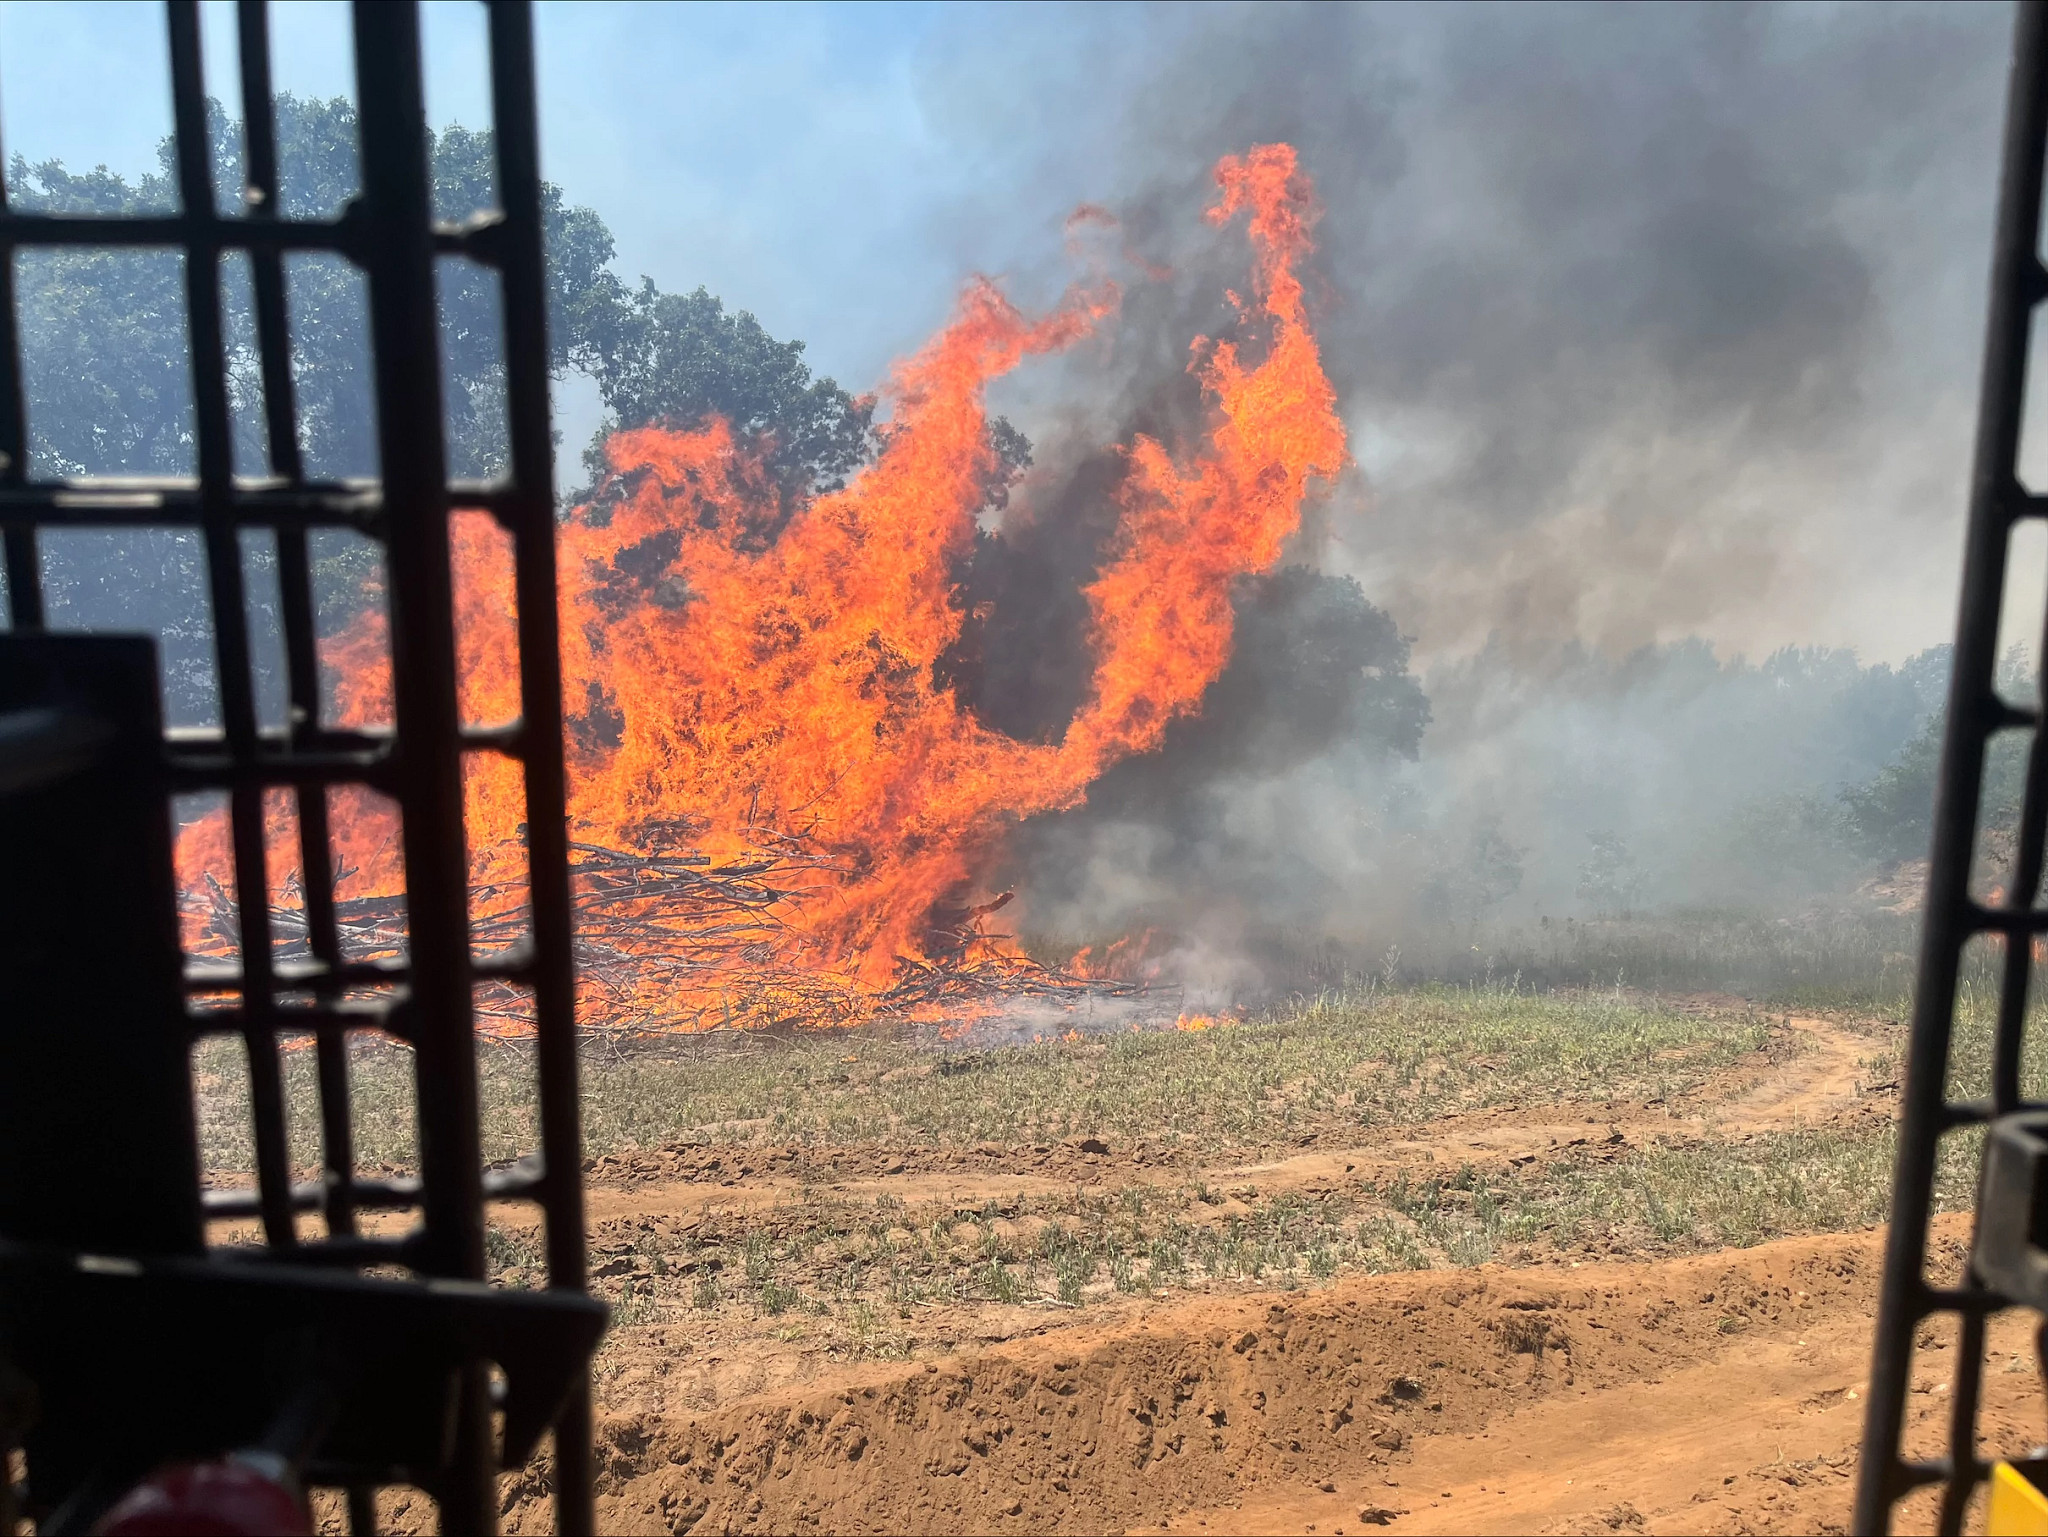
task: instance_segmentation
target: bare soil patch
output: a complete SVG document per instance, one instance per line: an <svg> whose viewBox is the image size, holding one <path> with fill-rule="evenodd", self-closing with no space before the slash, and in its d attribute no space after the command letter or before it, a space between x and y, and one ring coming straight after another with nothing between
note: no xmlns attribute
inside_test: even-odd
<svg viewBox="0 0 2048 1537"><path fill-rule="evenodd" d="M618 1409L605 1419L603 1525L614 1531L1547 1531L1797 1532L1843 1530L1857 1443L1880 1235L1864 1232L1664 1262L1363 1278L1305 1296L1199 1299L1106 1326L1082 1325L933 1361L864 1369L760 1394L707 1414ZM1993 1370L1991 1435L2023 1438L2043 1418L2034 1376ZM1932 1352L1915 1395L1916 1430L1930 1430L1943 1405L1940 1352ZM2023 1320L1994 1330L1993 1362L2028 1349Z"/></svg>

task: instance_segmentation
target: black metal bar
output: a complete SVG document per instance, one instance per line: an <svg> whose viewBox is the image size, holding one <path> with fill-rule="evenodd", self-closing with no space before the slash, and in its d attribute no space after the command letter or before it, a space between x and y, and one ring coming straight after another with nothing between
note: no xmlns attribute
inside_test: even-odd
<svg viewBox="0 0 2048 1537"><path fill-rule="evenodd" d="M1971 905L1956 917L1964 931L1961 937L1965 940L1973 934L1982 933L2027 937L2048 932L2048 910L2007 909L2003 908L1987 909Z"/></svg>
<svg viewBox="0 0 2048 1537"><path fill-rule="evenodd" d="M1949 1465L1945 1461L1933 1463L1902 1463L1899 1475L1899 1493L1904 1494L1933 1483L1941 1482L1949 1476Z"/></svg>
<svg viewBox="0 0 2048 1537"><path fill-rule="evenodd" d="M390 753L381 752L360 754L326 753L295 759L267 756L252 762L238 762L191 754L181 755L166 768L172 789L220 788L241 785L266 786L317 786L340 783L364 783L390 794L397 783L397 765Z"/></svg>
<svg viewBox="0 0 2048 1537"><path fill-rule="evenodd" d="M204 246L230 249L335 251L352 255L361 244L362 233L347 214L332 221L269 221L223 218L210 206L201 214L189 208L178 214L131 216L6 213L0 216L0 248L80 245L107 248Z"/></svg>
<svg viewBox="0 0 2048 1537"><path fill-rule="evenodd" d="M393 691L399 734L406 744L400 790L416 1000L421 1015L420 1076L437 1118L420 1152L428 1187L438 1194L429 1211L438 1273L475 1278L482 1274L480 1172L474 1167L476 1082L470 1027L466 860L461 839L447 836L463 821L459 718L435 294L417 12L413 3L358 6L355 21L366 213L373 231L368 260L380 447L390 519L392 643L409 664L394 670Z"/></svg>
<svg viewBox="0 0 2048 1537"><path fill-rule="evenodd" d="M405 1018L406 1006L402 1003L385 1006L344 1001L336 1004L281 1008L274 1014L274 1029L285 1034L312 1035L317 1040L344 1039L349 1032L374 1030L409 1043L413 1033ZM190 1036L195 1040L226 1035L244 1035L251 1027L249 1016L237 1007L226 1007L208 1010L189 1019Z"/></svg>
<svg viewBox="0 0 2048 1537"><path fill-rule="evenodd" d="M1992 1054L1992 1097L1996 1114L2013 1113L2022 1099L2021 1064L2025 1014L2032 977L2032 941L2019 933L2008 933L2005 939L2001 985ZM2006 885L2002 908L2014 913L2032 913L2041 887L2044 834L2048 834L2048 732L2034 731L2029 744L2017 845ZM1986 741L1999 728L1987 723ZM2048 648L2036 654L2048 657Z"/></svg>
<svg viewBox="0 0 2048 1537"><path fill-rule="evenodd" d="M185 487L132 492L107 490L101 486L0 488L0 524L9 529L27 529L52 520L79 527L126 527L135 526L200 527L207 519L197 490ZM239 489L217 516L238 526L332 526L382 537L382 507L364 503L357 494L309 490L286 496Z"/></svg>
<svg viewBox="0 0 2048 1537"><path fill-rule="evenodd" d="M238 1259L260 1262L281 1262L296 1265L315 1265L339 1268L355 1268L372 1265L415 1266L423 1249L424 1229L415 1228L398 1237L376 1237L357 1234L304 1244L291 1251L280 1251L267 1246L248 1247L236 1246L231 1249Z"/></svg>
<svg viewBox="0 0 2048 1537"><path fill-rule="evenodd" d="M2012 1305L1996 1294L1977 1288L1932 1288L1922 1290L1920 1312L1923 1317L1942 1312L1965 1314L1977 1313L1987 1316Z"/></svg>
<svg viewBox="0 0 2048 1537"><path fill-rule="evenodd" d="M524 763L533 954L529 970L535 998L541 1129L549 1175L543 1192L550 1287L581 1291L586 1288L587 1244L581 1175L581 1148L565 766L558 745L563 739L561 662L556 601L556 557L543 214L535 106L535 64L530 6L501 0L489 7L497 191L504 218L499 245L505 322L511 496L502 516L515 536L523 726L528 741L549 743L553 750L529 752ZM566 1533L594 1531L591 1405L587 1374L579 1382L557 1425L557 1529Z"/></svg>
<svg viewBox="0 0 2048 1537"><path fill-rule="evenodd" d="M255 752L256 724L240 542L233 524L216 514L233 479L232 436L221 313L219 249L199 233L214 217L212 169L196 0L171 0L167 7L178 182L186 220L196 228L184 251L201 503L212 605L217 679L225 735L236 760ZM275 1038L269 1031L271 945L262 787L245 781L231 790L230 817L246 1006L250 1016L247 1045L259 1180L265 1192L265 1233L272 1244L287 1248L297 1242L288 1203L289 1157L282 1079Z"/></svg>
<svg viewBox="0 0 2048 1537"><path fill-rule="evenodd" d="M423 1187L419 1179L404 1176L378 1180L353 1180L350 1187L354 1205L367 1210L403 1210L420 1206ZM512 1169L490 1171L484 1178L484 1193L487 1200L542 1200L547 1186L544 1170L516 1165ZM256 1217L260 1209L256 1193L247 1191L215 1190L204 1193L203 1211L210 1220ZM292 1188L291 1199L294 1211L319 1211L326 1200L325 1182L300 1183Z"/></svg>
<svg viewBox="0 0 2048 1537"><path fill-rule="evenodd" d="M1941 1130L1946 1131L1966 1126L1986 1124L1993 1116L1993 1108L1990 1100L1983 1100L1950 1102L1942 1107L1938 1122Z"/></svg>
<svg viewBox="0 0 2048 1537"><path fill-rule="evenodd" d="M142 523L198 527L206 513L197 484L189 477L106 477L0 485L0 522L12 527L44 521L59 513L66 523L117 527ZM246 477L232 486L225 515L239 525L280 526L295 522L310 527L343 527L383 537L380 489L375 482L348 481L294 485ZM509 496L502 486L460 481L450 483L451 498L457 505L489 511L504 519Z"/></svg>
<svg viewBox="0 0 2048 1537"><path fill-rule="evenodd" d="M333 221L282 218L265 4L238 4L246 176L239 216L218 209L195 3L169 5L178 213L137 218L18 213L0 190L0 529L14 627L34 628L44 619L36 543L41 527L192 527L204 534L222 710L219 730L163 733L166 787L228 790L240 964L187 962L183 1041L233 1033L249 1050L258 1168L256 1189L208 1197L210 1217L262 1221L269 1255L334 1265L401 1263L446 1276L483 1277L482 1201L531 1200L543 1207L551 1288L582 1291L585 1262L555 561L545 282L530 6L490 0L491 67L501 209L433 222L416 4L357 4L355 30L364 194ZM31 481L14 278L21 247L170 248L185 260L198 475ZM308 483L298 441L284 253L337 251L368 274L381 480ZM391 732L330 730L320 724L318 635L307 530L325 526L354 528L387 544L396 724ZM434 257L463 254L502 274L511 468L504 482L450 484L445 471ZM515 725L464 732L458 712L449 507L485 509L514 536L522 701ZM527 943L488 958L471 956L462 790L463 754L490 750L520 760L526 780L532 932ZM370 784L399 802L406 869L407 960L343 960L326 786ZM479 980L515 981L534 990L543 1146L534 1160L488 1174L479 1166L473 984ZM348 1032L372 1028L414 1043L422 1149L419 1179L356 1179L348 1120ZM270 473L235 477L220 280L223 252L248 251ZM281 732L256 721L241 528L275 529L290 716ZM490 1530L496 1506L487 1386L480 1360L465 1369L454 1476L435 1485L443 1530ZM264 824L266 794L288 788L295 793L309 958L277 958ZM312 1036L319 1067L324 1155L320 1181L291 1184L278 1043L282 1035ZM587 1381L556 1428L558 1527L573 1532L592 1526ZM420 1211L422 1226L402 1239L353 1232L361 1208ZM295 1216L317 1210L327 1216L327 1238L297 1245ZM374 1524L370 1490L349 1492L351 1528Z"/></svg>
<svg viewBox="0 0 2048 1537"><path fill-rule="evenodd" d="M281 256L275 248L254 248L250 256L269 466L280 479L295 485L303 478L289 350L288 313ZM245 150L245 205L255 221L274 221L281 213L266 0L240 0L237 10ZM320 720L318 662L309 550L304 527L292 522L277 529L277 558L287 671L289 732L294 750L310 748ZM347 1038L340 1030L320 1032L315 1042L326 1191L323 1214L330 1237L355 1232L351 1192L354 1164ZM340 957L334 907L334 878L325 786L300 786L295 795L308 946L329 975L314 984L331 994Z"/></svg>
<svg viewBox="0 0 2048 1537"><path fill-rule="evenodd" d="M1961 1313L1954 1388L1949 1408L1950 1476L1941 1504L1939 1528L1944 1534L1960 1534L1971 1493L1989 1472L1977 1455L1977 1414L1981 1396L1982 1371L1987 1317L1978 1309Z"/></svg>
<svg viewBox="0 0 2048 1537"><path fill-rule="evenodd" d="M366 235L348 212L333 220L298 220L216 217L197 221L182 214L129 216L14 213L0 206L0 248L87 245L101 247L180 247L201 239L225 249L245 249L253 252L332 251L355 258L359 253ZM486 265L498 264L496 221L488 216L463 224L434 224L428 233L437 254L463 255Z"/></svg>
<svg viewBox="0 0 2048 1537"><path fill-rule="evenodd" d="M517 945L512 949L492 955L478 957L474 964L474 974L480 980L499 980L532 983L538 974L541 964L531 946ZM542 1136L546 1141L545 1127Z"/></svg>
<svg viewBox="0 0 2048 1537"><path fill-rule="evenodd" d="M10 525L4 530L4 552L7 569L7 586L11 627L16 631L30 631L43 628L44 610L42 599L38 541L34 527Z"/></svg>
<svg viewBox="0 0 2048 1537"><path fill-rule="evenodd" d="M1940 1135L1952 1124L1945 1089L1961 951L1971 933L2000 928L2018 948L2035 915L1989 915L1970 900L1967 887L1976 834L1987 738L2009 714L1992 690L2010 525L2016 510L2035 510L2015 479L2031 309L2042 290L2038 252L2044 136L2048 131L2048 12L2039 0L2024 0L2016 14L1983 370L1959 617L1943 747L1920 961L1908 1051L1899 1141L1854 1522L1859 1533L1888 1531L1893 1499L1907 1487L1898 1449L1910 1376L1913 1329L1922 1315L1925 1287L1921 1276ZM1959 1465L1949 1473L1951 1485L1969 1482L1969 1467Z"/></svg>
<svg viewBox="0 0 2048 1537"><path fill-rule="evenodd" d="M296 488L303 480L289 352L288 318L281 258L276 248L252 251L252 276L269 461L274 476ZM237 11L245 153L245 202L252 223L275 223L279 215L279 190L266 6L263 0L240 0Z"/></svg>
<svg viewBox="0 0 2048 1537"><path fill-rule="evenodd" d="M258 749L271 755L281 769L289 769L296 760L309 756L333 756L337 769L353 761L374 769L379 760L391 755L397 743L396 732L383 728L315 727L301 724L295 728L257 730ZM224 751L228 743L224 732L214 727L169 728L163 733L167 751L172 758L197 766L207 762L208 755ZM301 740L311 745L306 753L296 753L296 746Z"/></svg>
<svg viewBox="0 0 2048 1537"><path fill-rule="evenodd" d="M406 745L400 798L417 1021L416 1056L425 1232L420 1264L432 1273L481 1280L485 1272L476 1067L472 1012L460 728L432 209L417 6L390 1L357 5L353 13L366 232L360 259L368 274L380 453L389 525L392 648L407 664L394 669L394 704L399 733ZM435 1492L444 1530L494 1531L496 1504L484 1368L478 1363L465 1369L451 1469Z"/></svg>
<svg viewBox="0 0 2048 1537"><path fill-rule="evenodd" d="M340 1031L321 1031L315 1043L321 1113L323 1158L328 1194L324 1215L329 1235L345 1235L355 1231L352 1197L354 1159L346 1015ZM318 961L332 973L339 967L339 943L335 920L333 872L326 853L331 846L324 788L299 795L303 885L309 940Z"/></svg>
<svg viewBox="0 0 2048 1537"><path fill-rule="evenodd" d="M2007 936L2005 940L2001 969L2001 986L1992 1047L1991 1072L1991 1093L1995 1114L2007 1114L2017 1110L2021 1102L2021 1050L2030 979L2032 943L2022 936ZM2026 795L2031 803L2039 793L2031 784ZM2023 850L2018 862L2025 863Z"/></svg>
<svg viewBox="0 0 2048 1537"><path fill-rule="evenodd" d="M528 737L526 722L522 719L507 726L484 728L465 728L461 735L465 751L491 751L515 758L522 758L527 751Z"/></svg>
<svg viewBox="0 0 2048 1537"><path fill-rule="evenodd" d="M280 961L273 967L273 975L279 986L288 989L309 988L329 979L339 986L386 986L404 981L411 972L406 962L393 960L345 961L332 964L316 961ZM193 964L188 966L184 977L189 990L236 989L242 985L242 972L231 964Z"/></svg>
<svg viewBox="0 0 2048 1537"><path fill-rule="evenodd" d="M397 743L396 734L388 730L316 727L304 722L284 729L259 729L256 735L256 749L263 754L252 766L259 769L270 767L287 776L296 771L350 775L359 770L373 773L393 757ZM224 771L230 765L224 760L212 763L229 745L225 733L214 728L174 728L165 733L167 752L174 760L194 770L217 766ZM280 778L279 783L295 782L288 778Z"/></svg>

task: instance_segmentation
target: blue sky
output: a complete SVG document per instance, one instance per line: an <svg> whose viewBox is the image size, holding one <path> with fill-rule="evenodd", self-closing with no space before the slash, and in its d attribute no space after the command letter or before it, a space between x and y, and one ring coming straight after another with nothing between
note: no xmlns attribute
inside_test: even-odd
<svg viewBox="0 0 2048 1537"><path fill-rule="evenodd" d="M932 52L971 46L979 33L1014 29L1019 15L924 5L659 5L582 3L539 6L544 174L602 213L618 240L618 270L678 290L705 284L734 306L753 309L774 334L805 339L815 366L859 390L942 321L967 271L1058 254L1060 221L1081 193L1052 194L1016 208L992 176L1006 152L998 134L964 146L943 122L948 105L924 87ZM153 5L7 0L0 4L0 129L7 153L135 174L149 167L170 120L161 11ZM488 122L482 7L465 0L431 0L426 6L429 112L436 124ZM292 0L272 7L278 88L321 97L352 94L352 55L346 7L334 0ZM202 6L210 89L233 107L235 58L231 6L212 0ZM563 401L568 441L581 443L597 409L589 391L572 386ZM1056 34L1071 11L1039 10L1027 29Z"/></svg>

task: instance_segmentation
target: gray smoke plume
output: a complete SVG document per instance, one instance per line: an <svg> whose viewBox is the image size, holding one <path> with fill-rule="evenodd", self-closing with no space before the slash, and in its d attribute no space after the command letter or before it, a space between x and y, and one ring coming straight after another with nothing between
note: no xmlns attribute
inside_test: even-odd
<svg viewBox="0 0 2048 1537"><path fill-rule="evenodd" d="M1191 326L1119 326L1115 371L1145 387L1184 364L1178 332L1222 323L1215 236L1197 222L1215 158L1267 139L1295 143L1327 209L1320 231L1321 333L1365 477L1365 493L1334 520L1330 561L1391 606L1428 653L1472 650L1494 631L1522 651L1581 641L1612 652L1695 633L1751 654L1820 638L1895 658L1947 637L1950 599L1927 575L1954 571L2010 23L2003 7L1260 6L1074 14L1054 43L980 14L934 42L927 76L933 114L972 153L989 158L992 188L1049 179L1117 208L1145 256L1171 268ZM1131 305L1157 304L1139 281Z"/></svg>
<svg viewBox="0 0 2048 1537"><path fill-rule="evenodd" d="M1003 401L1041 446L1006 529L1016 541L1089 524L1071 508L1105 428L1169 427L1189 412L1186 341L1227 323L1220 290L1243 265L1198 219L1215 159L1265 140L1293 142L1324 203L1314 284L1326 367L1338 388L1358 465L1295 551L1330 575L1353 577L1414 642L1435 717L1412 771L1353 741L1260 770L1224 763L1167 815L1137 815L1132 796L1031 834L1042 924L1079 933L1144 915L1251 930L1296 924L1354 938L1389 913L1466 912L1503 899L1567 908L1604 883L1679 899L1761 896L1728 848L1764 804L1825 806L1900 751L1938 695L1938 662L1872 670L1837 652L1765 658L1784 646L1847 646L1892 663L1945 639L1952 613L2010 21L2004 8L1683 6L1264 6L1068 13L1055 39L982 11L940 30L929 46L923 92L933 123L986 163L992 188L1055 181L1119 210L1130 246L1169 279L1133 282L1115 338ZM961 216L1004 223L995 198Z"/></svg>

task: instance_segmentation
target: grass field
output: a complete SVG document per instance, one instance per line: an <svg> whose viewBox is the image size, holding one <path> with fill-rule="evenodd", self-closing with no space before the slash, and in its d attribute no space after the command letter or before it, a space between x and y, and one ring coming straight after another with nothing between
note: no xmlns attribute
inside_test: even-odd
<svg viewBox="0 0 2048 1537"><path fill-rule="evenodd" d="M1730 1131L1716 1117L1755 1081L1797 1070L1808 1040L1764 1007L1659 997L1616 987L1546 992L1495 984L1358 990L1296 1001L1212 1030L1147 1032L986 1048L933 1048L868 1034L673 1039L628 1047L593 1043L584 1063L587 1153L683 1189L689 1199L593 1226L594 1268L622 1323L725 1319L783 1340L822 1335L837 1355L901 1354L931 1315L1016 1306L1073 1308L1194 1288L1306 1287L1346 1273L1666 1254L1867 1226L1883 1220L1892 1151L1889 1105L1809 1124ZM362 1044L354 1056L357 1154L367 1164L402 1170L413 1160L408 1056L399 1046ZM250 1171L244 1078L232 1042L197 1054L208 1167L231 1181ZM532 1144L531 1055L518 1044L480 1048L487 1157L510 1160ZM1401 1154L1450 1125L1538 1127L1582 1122L1585 1136L1539 1138L1519 1157ZM1836 1010L1865 1083L1895 1081L1901 1029L1865 1008ZM517 1286L541 1275L536 1231L500 1222L489 1234L496 1277ZM310 1173L316 1154L310 1052L287 1059L296 1158ZM1983 1073L1990 995L1967 989L1958 1031L1958 1080ZM1107 1151L1082 1174L1006 1180L1004 1165L1068 1152L1086 1138ZM1975 1151L1958 1139L1943 1167L1942 1203L1967 1201ZM1285 1160L1331 1149L1362 1149L1343 1177L1297 1176ZM861 1166L902 1180L842 1178L822 1160L865 1149L886 1154ZM704 1182L714 1154L757 1178ZM918 1174L958 1176L942 1193ZM598 1161L594 1189L614 1176Z"/></svg>
<svg viewBox="0 0 2048 1537"><path fill-rule="evenodd" d="M1312 1131L1420 1126L1446 1114L1506 1105L1674 1098L1770 1039L1761 1016L1691 1013L1620 991L1541 994L1505 987L1431 987L1319 997L1205 1031L1164 1030L977 1050L932 1050L882 1036L825 1031L788 1037L683 1037L636 1046L592 1045L583 1064L586 1152L592 1156L673 1142L1028 1143L1086 1134L1194 1143L1206 1149L1256 1150ZM409 1052L396 1045L363 1043L353 1057L356 1153L368 1163L407 1167L414 1156ZM254 1170L239 1042L212 1041L196 1055L207 1167L246 1174ZM532 1057L523 1045L488 1043L479 1047L486 1160L513 1159L532 1144ZM295 1160L310 1170L318 1159L313 1060L302 1050L285 1061Z"/></svg>

